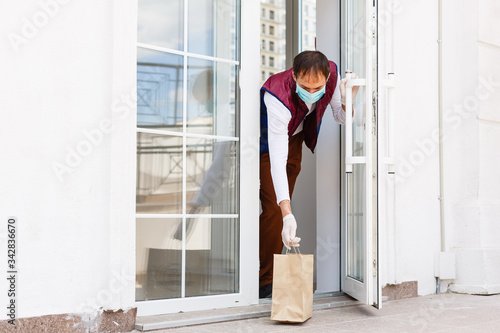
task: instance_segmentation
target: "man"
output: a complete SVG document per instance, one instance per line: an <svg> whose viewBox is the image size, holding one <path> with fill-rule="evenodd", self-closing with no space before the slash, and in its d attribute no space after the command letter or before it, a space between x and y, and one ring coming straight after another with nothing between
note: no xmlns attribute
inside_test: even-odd
<svg viewBox="0 0 500 333"><path fill-rule="evenodd" d="M294 58L293 68L270 77L261 88L260 186L260 196L262 211L259 221L260 225L260 251L259 294L260 298L270 297L272 293L273 255L281 253L283 244L288 248L299 246L300 238L296 236L297 223L292 213L290 202L296 179L300 171L302 152L302 141L313 152L316 145L322 118L327 106L331 105L335 120L341 124L345 123L345 78L339 82L337 66L318 51L304 51ZM353 87L353 99L358 89Z"/></svg>

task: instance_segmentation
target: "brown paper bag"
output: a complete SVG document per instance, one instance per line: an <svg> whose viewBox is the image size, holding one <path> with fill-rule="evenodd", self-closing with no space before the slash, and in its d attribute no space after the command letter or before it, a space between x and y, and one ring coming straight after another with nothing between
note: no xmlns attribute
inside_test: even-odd
<svg viewBox="0 0 500 333"><path fill-rule="evenodd" d="M305 321L312 316L313 299L313 255L304 255L299 253L297 254L288 253L284 255L274 255L273 281L272 302L271 320L283 322L295 322L300 323Z"/></svg>

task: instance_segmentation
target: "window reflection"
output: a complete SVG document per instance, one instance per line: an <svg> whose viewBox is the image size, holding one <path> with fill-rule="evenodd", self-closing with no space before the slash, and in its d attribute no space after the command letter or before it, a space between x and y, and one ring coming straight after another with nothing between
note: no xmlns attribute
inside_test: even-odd
<svg viewBox="0 0 500 333"><path fill-rule="evenodd" d="M183 0L142 0L138 2L138 41L141 43L151 44L177 50L183 50L184 46L183 30L184 22L184 12Z"/></svg>
<svg viewBox="0 0 500 333"><path fill-rule="evenodd" d="M182 117L183 61L182 56L138 48L137 79L137 123L139 127L143 127L163 129L171 131L182 131Z"/></svg>
<svg viewBox="0 0 500 333"><path fill-rule="evenodd" d="M163 135L144 133L137 133L137 168L136 213L182 213L182 184L183 164L182 137L169 136Z"/></svg>
<svg viewBox="0 0 500 333"><path fill-rule="evenodd" d="M237 212L237 191L236 184L238 167L237 162L237 143L233 141L220 141L208 139L187 138L186 170L187 176L187 204L189 213L194 214L198 213L209 214L233 214Z"/></svg>
<svg viewBox="0 0 500 333"><path fill-rule="evenodd" d="M189 0L188 4L189 8L188 13L188 52L228 59L236 59L232 55L236 49L236 12L236 0Z"/></svg>
<svg viewBox="0 0 500 333"><path fill-rule="evenodd" d="M186 297L233 293L239 291L239 236L239 227L236 219L197 218L191 221L192 231L186 239L185 293ZM181 297L182 275L182 241L173 237L178 225L182 225L182 219L137 219L137 241L136 258L137 262L136 301L175 298Z"/></svg>
<svg viewBox="0 0 500 333"><path fill-rule="evenodd" d="M191 133L225 136L236 136L236 98L235 94L236 76L236 69L234 65L223 63L215 63L210 61L191 58L188 61L188 74L187 131Z"/></svg>

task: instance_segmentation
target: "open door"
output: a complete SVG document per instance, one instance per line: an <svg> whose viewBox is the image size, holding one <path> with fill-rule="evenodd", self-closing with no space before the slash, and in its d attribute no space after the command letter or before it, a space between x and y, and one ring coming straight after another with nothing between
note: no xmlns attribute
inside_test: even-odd
<svg viewBox="0 0 500 333"><path fill-rule="evenodd" d="M342 30L341 53L341 73L348 69L357 74L358 78L349 80L346 87L346 122L343 134L343 162L342 183L342 254L341 281L343 291L363 303L381 308L381 290L379 279L377 216L377 189L376 112L376 91L377 87L376 62L376 0L342 0L341 5ZM359 86L358 94L353 102L351 89L355 86ZM350 111L354 105L354 117Z"/></svg>

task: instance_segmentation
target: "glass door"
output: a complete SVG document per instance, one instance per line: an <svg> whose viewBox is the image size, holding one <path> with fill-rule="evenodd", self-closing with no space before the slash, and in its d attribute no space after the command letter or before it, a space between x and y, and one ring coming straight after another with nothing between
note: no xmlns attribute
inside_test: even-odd
<svg viewBox="0 0 500 333"><path fill-rule="evenodd" d="M342 270L342 283L343 291L366 304L381 306L381 295L378 280L376 192L376 171L373 166L376 165L376 146L374 113L376 102L376 53L376 8L374 0L344 0L341 7L342 27L341 61L343 74L347 70L356 73L358 78L349 80L346 86L346 110L351 110L354 106L354 115L350 112L346 112L346 123L343 135L344 168L343 173L342 241L343 245ZM352 90L357 86L359 90L353 101Z"/></svg>
<svg viewBox="0 0 500 333"><path fill-rule="evenodd" d="M139 0L137 68L137 175L136 198L136 299L140 315L150 315L203 308L225 307L240 302L241 295L240 256L240 217L239 213L240 177L239 99L238 76L240 68L239 55L239 0Z"/></svg>

